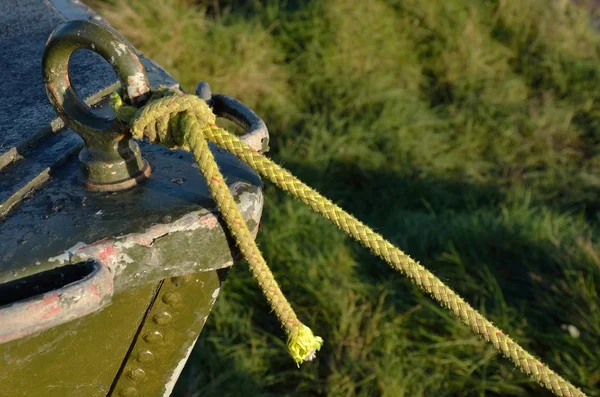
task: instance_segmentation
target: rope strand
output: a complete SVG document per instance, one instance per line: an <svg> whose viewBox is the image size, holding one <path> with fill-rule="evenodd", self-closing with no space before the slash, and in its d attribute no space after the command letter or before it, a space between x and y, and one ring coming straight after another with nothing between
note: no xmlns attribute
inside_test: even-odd
<svg viewBox="0 0 600 397"><path fill-rule="evenodd" d="M290 305L284 297L245 224L213 157L205 141L210 141L231 152L278 186L313 209L388 263L393 268L402 273L444 307L450 310L475 333L483 337L523 372L559 397L583 397L584 393L550 369L506 335L466 302L432 273L370 228L329 200L293 176L290 172L254 150L235 136L215 125L215 116L205 102L195 96L171 93L161 98L152 100L132 116L131 110L121 104L119 96L114 98L114 106L118 116L130 122L132 135L169 146L178 145L192 151L201 171L208 183L212 194L236 242L249 264L255 278L288 335L288 347L297 363L312 358L323 342L321 338L313 336L309 328L301 324Z"/></svg>

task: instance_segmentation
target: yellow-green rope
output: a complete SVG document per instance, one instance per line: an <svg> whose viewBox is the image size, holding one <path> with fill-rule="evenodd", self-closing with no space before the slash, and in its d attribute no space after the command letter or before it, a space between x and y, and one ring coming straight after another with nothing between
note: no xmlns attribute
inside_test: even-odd
<svg viewBox="0 0 600 397"><path fill-rule="evenodd" d="M291 173L256 151L232 134L215 125L215 116L205 102L196 96L171 92L159 94L139 110L123 105L118 95L113 96L113 105L119 118L128 122L133 137L163 144L170 147L179 146L192 152L209 186L211 192L239 248L249 264L254 276L282 325L288 337L288 347L294 359L298 364L307 359L312 359L322 343L322 339L314 336L308 327L301 324L279 288L244 222L207 145L208 140L234 154L275 184L308 205L384 260L392 267L405 275L442 305L450 310L475 333L481 336L515 364L521 371L558 396L565 397L586 396L583 392L554 372L525 350L474 309L433 274L370 228L317 192L294 177Z"/></svg>

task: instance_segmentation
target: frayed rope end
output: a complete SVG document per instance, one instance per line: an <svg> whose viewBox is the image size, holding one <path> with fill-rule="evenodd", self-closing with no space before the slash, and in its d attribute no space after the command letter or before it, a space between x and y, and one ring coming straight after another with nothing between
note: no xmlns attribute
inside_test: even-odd
<svg viewBox="0 0 600 397"><path fill-rule="evenodd" d="M292 357L298 366L305 361L312 361L316 356L316 351L320 350L323 343L323 339L314 335L311 329L304 324L300 324L296 330L289 336L287 346Z"/></svg>

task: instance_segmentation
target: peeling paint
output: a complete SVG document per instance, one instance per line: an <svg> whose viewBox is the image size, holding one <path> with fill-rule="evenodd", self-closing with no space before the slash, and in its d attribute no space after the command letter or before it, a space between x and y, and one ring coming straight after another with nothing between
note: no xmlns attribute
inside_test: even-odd
<svg viewBox="0 0 600 397"><path fill-rule="evenodd" d="M269 136L266 128L263 130L257 130L251 131L240 136L239 138L244 142L250 146L255 150L260 151L265 149L264 144L265 138L268 142Z"/></svg>
<svg viewBox="0 0 600 397"><path fill-rule="evenodd" d="M113 292L113 280L112 276L105 266L96 262L94 272L82 279L71 283L59 289L21 301L17 302L5 307L0 310L0 343L8 342L56 326L99 310L109 302Z"/></svg>
<svg viewBox="0 0 600 397"><path fill-rule="evenodd" d="M206 228L210 230L214 229L218 224L218 218L213 214L207 214L203 211L196 211L185 215L171 224L158 224L151 227L146 231L142 233L135 233L116 238L120 240L115 243L115 247L130 248L139 245L149 247L157 239L166 235L178 232L183 232L194 231L200 228Z"/></svg>
<svg viewBox="0 0 600 397"><path fill-rule="evenodd" d="M122 253L119 257L119 261L122 261L128 264L131 263L135 262L134 261L130 256L124 253Z"/></svg>
<svg viewBox="0 0 600 397"><path fill-rule="evenodd" d="M138 73L127 77L127 91L129 98L134 99L139 97L149 92L149 88L146 77L143 73Z"/></svg>
<svg viewBox="0 0 600 397"><path fill-rule="evenodd" d="M127 47L123 43L115 41L111 41L111 45L114 47L115 51L117 54L117 56L121 56L127 53Z"/></svg>
<svg viewBox="0 0 600 397"><path fill-rule="evenodd" d="M222 267L225 268L233 266L234 262L232 259L231 261L229 261L225 263L224 263Z"/></svg>
<svg viewBox="0 0 600 397"><path fill-rule="evenodd" d="M62 254L55 257L52 257L47 260L50 262L58 261L60 264L64 264L68 262L69 262L74 252L78 251L79 249L87 246L86 244L82 242L78 242L78 243L74 245L74 246L67 250Z"/></svg>
<svg viewBox="0 0 600 397"><path fill-rule="evenodd" d="M167 383L165 385L165 390L162 397L166 397L170 396L175 385L193 349L197 340L197 338L190 346L185 354L184 358L179 361L175 369Z"/></svg>
<svg viewBox="0 0 600 397"><path fill-rule="evenodd" d="M102 273L102 278L89 277L39 296L27 303L27 316L19 314L10 308L0 310L0 344L24 332L30 334L98 310L110 301L113 293L170 277L232 266L234 261L226 235L216 215L205 208L182 216L173 222L153 225L144 231L113 238L102 239L90 244L79 242L61 254L40 263L40 267L56 268L64 265L91 260L97 263ZM255 234L262 210L263 192L244 183L235 183L231 188L246 220ZM212 301L216 300L221 289L212 291Z"/></svg>

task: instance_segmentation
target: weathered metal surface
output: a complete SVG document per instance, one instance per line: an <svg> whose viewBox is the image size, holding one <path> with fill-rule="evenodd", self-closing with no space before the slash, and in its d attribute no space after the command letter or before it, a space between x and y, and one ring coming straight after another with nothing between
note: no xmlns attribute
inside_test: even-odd
<svg viewBox="0 0 600 397"><path fill-rule="evenodd" d="M113 386L113 396L169 396L191 352L200 332L208 317L210 310L219 294L222 280L227 269L221 271L183 276L166 279L159 289L157 296L147 314L143 326L133 342L133 348L122 368ZM190 318L194 319L191 327L189 323ZM169 363L177 362L175 368Z"/></svg>
<svg viewBox="0 0 600 397"><path fill-rule="evenodd" d="M182 151L172 151L158 146L143 144L145 156L155 169L152 175L140 188L118 193L91 192L78 182L78 165L75 159L66 162L53 175L43 188L23 202L0 223L0 241L4 241L0 248L0 284L38 272L61 266L61 261L50 259L79 244L92 244L104 239L125 241L125 236L131 233L145 233L156 228L156 224L171 225L184 216L190 217L192 213L203 214L210 214L215 207L203 178L199 173L190 154ZM253 208L262 205L260 190L261 182L257 175L247 166L230 154L214 149L215 156L219 159L219 163L251 226L257 225L260 213ZM194 244L189 243L176 252L182 260L188 254L198 255L195 262L199 270L208 263L225 259L223 252L228 250L226 245L218 256L218 250L194 249ZM215 246L223 246L227 242L223 228L211 214L215 228L203 231L196 241L210 241L209 236L215 235ZM194 264L189 264L185 271L192 271ZM143 265L149 269L151 263Z"/></svg>
<svg viewBox="0 0 600 397"><path fill-rule="evenodd" d="M2 334L6 343L0 344L0 395L100 396L134 387L139 395L162 395L169 392L214 302L212 295L223 279L218 275L232 264L238 254L214 212L215 206L190 154L141 143L142 154L153 167L153 173L143 184L119 193L91 192L79 181L76 154L82 146L82 139L57 118L44 93L40 61L46 40L51 31L68 17L101 19L88 9L69 0L24 0L14 3L0 2L0 62L6 77L6 96L0 107L0 275L0 287L10 294L0 294L0 331L13 330ZM210 145L250 228L257 231L262 209L261 181L255 172L231 155ZM71 58L70 81L98 114L107 113L106 96L118 88L109 65L98 57L81 57L77 51ZM265 149L269 142L265 124L250 110L230 97L214 95L215 112L236 122L248 130L242 138L259 150ZM186 276L199 281L180 288L181 303L171 307L157 306L158 297L167 294L166 287L175 288L171 277ZM140 56L152 90L159 85L178 87L177 83L156 64ZM152 329L163 334L163 340L156 341L153 365L131 367L137 358L149 356L142 349L145 333ZM150 375L141 383L140 369Z"/></svg>
<svg viewBox="0 0 600 397"><path fill-rule="evenodd" d="M117 294L113 297L111 305L102 310L79 319L51 328L46 331L26 338L22 338L0 346L0 396L21 397L39 396L50 397L80 397L107 396L111 386L118 373L151 303L156 296L158 285L148 285Z"/></svg>
<svg viewBox="0 0 600 397"><path fill-rule="evenodd" d="M101 271L94 273L94 277L22 302L17 302L7 308L0 307L0 343L41 330L89 313L109 303L114 289L116 293L124 290L158 282L166 277L218 269L232 265L234 259L228 239L216 216L208 207L187 213L169 223L154 223L142 231L99 240L89 244L79 241L71 248L50 258L31 258L35 266L25 266L0 275L5 281L23 280L24 289L31 289L33 285L44 284L39 280L31 280L27 278L42 271L58 271L73 264L93 260L101 265ZM249 227L256 233L261 214L263 201L260 189L255 185L232 178L231 187ZM52 224L61 224L57 217L70 221L70 209L65 206L62 214L53 214L46 219ZM81 238L87 233L99 234L103 229L94 227L73 235ZM11 229L1 228L0 237L9 234ZM120 208L136 211L134 203ZM78 298L77 306L70 303L73 296ZM172 215L164 215L160 221L170 220ZM109 220L106 227L110 228L115 220ZM26 243L20 246L14 246L14 250L25 247ZM96 215L100 210L91 216L98 218L104 214ZM153 177L149 183L157 182ZM138 195L131 195L129 199L133 199ZM44 234L35 236L43 239ZM96 226L104 222L96 221ZM192 169L196 176L198 170ZM17 242L12 238L9 243ZM44 190L50 190L52 184ZM122 215L125 211L116 211Z"/></svg>

